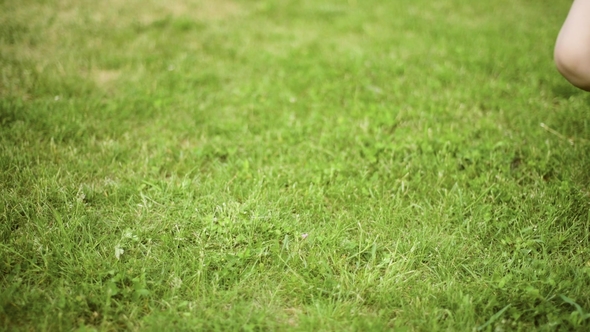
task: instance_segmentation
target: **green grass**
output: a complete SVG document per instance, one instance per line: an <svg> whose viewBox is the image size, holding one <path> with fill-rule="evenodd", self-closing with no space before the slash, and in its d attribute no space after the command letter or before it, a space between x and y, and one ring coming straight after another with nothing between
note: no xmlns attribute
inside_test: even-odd
<svg viewBox="0 0 590 332"><path fill-rule="evenodd" d="M0 328L13 331L218 330L369 331L373 330L432 331L586 330L590 328L590 96L568 85L552 66L552 46L571 1L359 0L178 0L170 5L160 1L6 0L0 2Z"/></svg>

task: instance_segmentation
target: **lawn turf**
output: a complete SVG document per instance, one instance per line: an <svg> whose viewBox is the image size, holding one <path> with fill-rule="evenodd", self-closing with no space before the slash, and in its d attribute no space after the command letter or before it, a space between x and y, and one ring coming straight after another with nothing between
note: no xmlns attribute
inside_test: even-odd
<svg viewBox="0 0 590 332"><path fill-rule="evenodd" d="M526 0L469 1L383 0L178 0L174 1L4 0L0 2L0 329L15 331L214 330L357 331L387 330L424 331L586 330L590 328L590 95L572 87L553 69L552 45L572 1Z"/></svg>

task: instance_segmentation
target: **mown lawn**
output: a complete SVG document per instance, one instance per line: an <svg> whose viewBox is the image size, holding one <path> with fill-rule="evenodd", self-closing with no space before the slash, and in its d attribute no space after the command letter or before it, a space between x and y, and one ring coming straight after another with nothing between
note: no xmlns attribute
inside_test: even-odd
<svg viewBox="0 0 590 332"><path fill-rule="evenodd" d="M435 331L590 330L590 95L572 87L554 70L551 48L572 1L526 0L339 0L101 0L2 0L0 10L0 329L15 331L168 330L235 331Z"/></svg>

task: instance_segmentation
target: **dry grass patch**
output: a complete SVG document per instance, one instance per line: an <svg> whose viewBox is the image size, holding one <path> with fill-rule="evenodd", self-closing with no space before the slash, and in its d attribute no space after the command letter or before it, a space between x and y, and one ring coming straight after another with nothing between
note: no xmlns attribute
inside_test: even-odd
<svg viewBox="0 0 590 332"><path fill-rule="evenodd" d="M113 70L97 69L93 71L91 76L93 80L97 85L99 87L107 90L111 88L116 80L120 77L121 73L119 70Z"/></svg>
<svg viewBox="0 0 590 332"><path fill-rule="evenodd" d="M10 0L0 6L5 14L0 19L0 59L4 59L0 74L0 95L26 95L26 86L32 86L31 77L64 77L78 74L81 79L86 79L102 89L110 90L116 80L124 76L119 66L127 54L142 53L156 53L162 51L162 44L150 35L135 36L122 33L124 31L132 31L177 18L184 21L207 25L234 18L245 13L244 8L233 0L180 0L171 2L132 0L127 1L107 0L98 2L85 0L59 0L48 2L22 2ZM199 43L194 37L182 44L187 48L199 48ZM94 59L115 58L105 66ZM19 63L27 63L31 65L26 72L20 69Z"/></svg>
<svg viewBox="0 0 590 332"><path fill-rule="evenodd" d="M146 25L167 17L177 18L178 17L183 17L202 22L209 22L230 19L242 14L245 12L242 6L231 0L208 0L198 1L182 0L169 2L132 0L123 2L115 0L108 0L95 5L100 7L92 16L94 21L99 22L109 21L115 24L127 23L135 21Z"/></svg>

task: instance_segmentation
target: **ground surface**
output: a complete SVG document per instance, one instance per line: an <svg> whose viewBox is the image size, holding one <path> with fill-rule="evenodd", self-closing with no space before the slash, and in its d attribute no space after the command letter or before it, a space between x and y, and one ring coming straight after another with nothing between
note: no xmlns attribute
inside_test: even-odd
<svg viewBox="0 0 590 332"><path fill-rule="evenodd" d="M552 45L570 1L362 0L180 0L176 1L4 0L0 6L0 328L8 330L171 330L418 331L583 330L589 328L590 296L590 96L567 85L552 65Z"/></svg>

